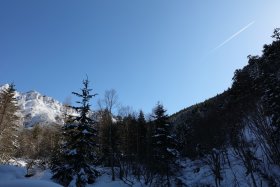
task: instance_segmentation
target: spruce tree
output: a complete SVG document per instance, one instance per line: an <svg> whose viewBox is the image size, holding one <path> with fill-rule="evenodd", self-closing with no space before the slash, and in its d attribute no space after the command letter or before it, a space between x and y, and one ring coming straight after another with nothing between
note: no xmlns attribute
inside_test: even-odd
<svg viewBox="0 0 280 187"><path fill-rule="evenodd" d="M168 114L167 116L166 111L163 106L163 105L158 103L153 112L153 114L155 129L152 138L152 146L153 152L152 150L153 162L153 168L162 178L161 182L162 186L169 186L171 185L170 181L170 177L173 173L172 172L172 167L175 163L176 155L177 157L176 143L175 139L171 136L170 129L171 128L169 123L168 122Z"/></svg>
<svg viewBox="0 0 280 187"><path fill-rule="evenodd" d="M141 110L139 113L137 121L137 131L136 135L137 141L137 156L138 161L142 161L143 160L145 156L146 142L146 133L147 131L146 126L146 122L143 111Z"/></svg>
<svg viewBox="0 0 280 187"><path fill-rule="evenodd" d="M118 150L119 137L118 136L118 128L117 124L113 122L112 114L107 110L105 108L105 110L101 112L101 117L99 121L99 141L101 150L101 154L102 160L104 164L111 167L112 175L112 179L114 182L115 178L115 169L114 169L116 161L116 157Z"/></svg>
<svg viewBox="0 0 280 187"><path fill-rule="evenodd" d="M10 84L0 92L0 162L6 162L13 156L16 151L17 142L17 137L16 133L19 126L18 124L19 122L19 118L17 114L19 109L16 98L15 97L15 88L14 84Z"/></svg>
<svg viewBox="0 0 280 187"><path fill-rule="evenodd" d="M262 71L258 84L259 89L262 91L262 95L261 100L265 110L266 115L271 119L271 129L272 130L268 131L270 141L268 141L268 145L270 145L271 149L270 154L269 154L271 158L274 163L280 165L280 86L279 82L280 82L279 72L280 64L279 66L280 55L279 51L280 45L280 28L275 29L272 37L274 40L271 45L264 45L264 53L262 57L263 58Z"/></svg>
<svg viewBox="0 0 280 187"><path fill-rule="evenodd" d="M273 149L271 151L271 158L275 164L280 164L280 90L279 81L275 75L271 74L267 76L266 75L263 86L264 92L262 99L265 109L266 115L270 117L272 125L271 128L269 137L271 142L269 142Z"/></svg>
<svg viewBox="0 0 280 187"><path fill-rule="evenodd" d="M66 124L63 128L63 143L60 148L58 152L53 156L51 168L53 173L53 178L62 184L66 186L72 186L84 187L87 183L89 184L93 183L99 174L100 173L96 170L97 160L96 150L97 146L96 139L97 141L97 132L94 121L89 117L90 111L90 106L89 102L96 94L92 95L89 93L93 90L88 88L89 81L87 79L83 81L84 88L81 89L82 93L72 92L75 95L81 98L81 101L76 101L80 106L76 107L72 107L80 114L74 118L72 123Z"/></svg>

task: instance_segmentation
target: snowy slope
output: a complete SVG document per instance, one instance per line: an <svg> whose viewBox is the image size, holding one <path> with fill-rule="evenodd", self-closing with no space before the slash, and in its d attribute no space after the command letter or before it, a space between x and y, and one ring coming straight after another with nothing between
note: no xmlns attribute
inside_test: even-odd
<svg viewBox="0 0 280 187"><path fill-rule="evenodd" d="M35 174L35 176L27 178L25 177L26 171L26 169L20 166L19 167L11 165L0 165L0 187L60 187L62 186L58 184L51 180L52 174L50 170L44 170ZM101 176L100 176L94 184L88 184L87 187L128 187L130 186L124 183L124 182L119 180L113 181L111 181L111 176L109 176L106 172ZM134 187L141 187L141 185L139 184L135 184Z"/></svg>
<svg viewBox="0 0 280 187"><path fill-rule="evenodd" d="M62 124L63 124L62 116L63 116L63 104L54 99L50 97L43 95L36 91L29 91L25 93L17 92L16 93L16 98L17 98L20 109L21 109L20 114L22 118L22 124L26 127L30 127L40 123L44 125L53 123ZM8 87L8 84L4 84L6 85L0 86L0 90L1 90ZM72 114L76 113L73 111L71 111Z"/></svg>
<svg viewBox="0 0 280 187"><path fill-rule="evenodd" d="M0 187L39 187L37 186L44 187L61 187L61 185L55 183L50 180L50 179L42 177L42 178L33 179L25 178L24 176L26 173L25 168L8 165L0 165Z"/></svg>

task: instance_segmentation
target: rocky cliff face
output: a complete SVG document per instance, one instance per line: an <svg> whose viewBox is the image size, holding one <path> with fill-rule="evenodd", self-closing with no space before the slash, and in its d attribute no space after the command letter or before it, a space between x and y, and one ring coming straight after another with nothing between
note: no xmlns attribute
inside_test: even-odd
<svg viewBox="0 0 280 187"><path fill-rule="evenodd" d="M18 101L18 104L20 108L20 114L19 114L22 118L21 124L26 127L31 127L37 124L46 125L54 123L59 124L63 124L63 117L65 114L65 108L62 103L50 97L43 95L36 91L29 91L25 93L17 92L16 93L16 97ZM2 86L1 85L0 90L9 86L6 84ZM76 112L74 110L70 110L70 113L73 114Z"/></svg>

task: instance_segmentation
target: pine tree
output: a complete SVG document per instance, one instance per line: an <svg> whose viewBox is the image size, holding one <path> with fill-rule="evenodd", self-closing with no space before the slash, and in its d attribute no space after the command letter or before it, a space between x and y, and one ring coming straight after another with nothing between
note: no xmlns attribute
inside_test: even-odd
<svg viewBox="0 0 280 187"><path fill-rule="evenodd" d="M118 148L120 153L119 155L118 153L118 157L120 168L120 178L123 178L123 180L130 180L126 178L129 177L129 174L135 174L135 171L136 167L135 167L137 144L136 145L137 140L136 135L136 126L137 120L133 114L127 114L129 115L125 117L120 121L118 123L118 131L119 129L118 135L120 140Z"/></svg>
<svg viewBox="0 0 280 187"><path fill-rule="evenodd" d="M279 66L280 55L279 51L280 45L280 28L275 29L272 37L274 40L272 44L264 46L263 54L262 75L258 84L259 90L262 90L262 95L261 100L265 110L265 114L271 119L271 123L272 127L270 131L268 131L270 140L268 144L271 148L271 153L269 154L274 163L280 165L280 87L279 83L280 81L279 72L280 64Z"/></svg>
<svg viewBox="0 0 280 187"><path fill-rule="evenodd" d="M92 184L100 173L96 170L97 160L96 150L97 146L96 140L97 138L97 132L94 121L89 117L90 110L90 106L89 102L96 94L90 96L91 89L88 88L89 81L87 79L83 81L83 86L81 95L80 93L72 92L75 95L81 98L81 101L76 101L80 106L76 107L72 107L79 113L79 116L75 117L72 123L69 123L64 126L63 139L63 143L59 151L53 156L51 168L53 173L53 178L60 182L62 184L67 186L72 185L80 187L85 186L87 183Z"/></svg>
<svg viewBox="0 0 280 187"><path fill-rule="evenodd" d="M273 35L271 37L275 39L277 40L275 41L280 41L280 28L275 28L277 29L274 29Z"/></svg>
<svg viewBox="0 0 280 187"><path fill-rule="evenodd" d="M270 131L270 135L271 141L270 143L273 147L271 156L274 163L280 164L280 90L279 81L275 75L271 74L265 77L265 79L263 88L265 89L264 94L262 98L266 111L266 114L271 117L272 121L272 131Z"/></svg>
<svg viewBox="0 0 280 187"><path fill-rule="evenodd" d="M161 182L162 186L169 186L171 185L170 181L170 177L172 174L172 166L175 162L176 156L177 156L176 143L175 139L171 136L170 131L170 125L168 122L168 116L166 113L166 111L162 105L158 103L153 112L153 114L155 129L154 133L152 137L153 151L152 150L153 160L154 166L153 167L158 174L163 177L162 181Z"/></svg>
<svg viewBox="0 0 280 187"><path fill-rule="evenodd" d="M102 159L105 164L110 166L111 167L112 175L112 179L114 182L115 178L115 171L114 169L116 161L116 155L118 151L118 147L119 139L117 131L118 133L118 128L117 124L113 122L112 118L112 114L107 110L105 108L105 110L101 112L101 117L99 123L99 127L100 127L99 131L100 136L99 138L101 150Z"/></svg>
<svg viewBox="0 0 280 187"><path fill-rule="evenodd" d="M15 97L15 88L14 84L11 84L7 86L9 87L3 89L0 94L0 162L5 162L9 160L12 157L16 150L17 142L16 144L17 138L17 137L16 133L19 126L18 124L19 122L19 118L17 114L17 113L19 109L17 105L17 101Z"/></svg>
<svg viewBox="0 0 280 187"><path fill-rule="evenodd" d="M138 116L137 123L137 130L136 134L137 142L137 156L138 161L139 161L143 160L145 155L146 141L146 133L147 131L146 126L146 122L143 111L140 111Z"/></svg>
<svg viewBox="0 0 280 187"><path fill-rule="evenodd" d="M122 150L124 154L124 155L129 162L132 162L136 154L137 146L136 131L138 130L136 129L137 119L131 114L124 118L123 117L122 123L123 123L121 131L122 135Z"/></svg>

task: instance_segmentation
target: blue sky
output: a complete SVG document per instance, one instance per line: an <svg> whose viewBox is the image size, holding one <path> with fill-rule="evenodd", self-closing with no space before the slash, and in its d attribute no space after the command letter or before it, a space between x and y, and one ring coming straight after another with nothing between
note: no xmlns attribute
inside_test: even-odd
<svg viewBox="0 0 280 187"><path fill-rule="evenodd" d="M150 112L157 101L162 102L170 114L222 92L231 86L231 81L235 69L243 67L247 62L247 55L254 55L261 54L263 44L270 43L273 29L280 26L280 0L236 0L232 1L218 0L205 1L201 0L88 0L81 1L35 0L0 0L0 84L8 83L13 81L19 91L37 90L62 102L82 86L81 82L87 73L91 82L91 86L101 97L105 90L113 88L118 92L120 102L124 105L131 105L135 110L142 109L146 112Z"/></svg>

